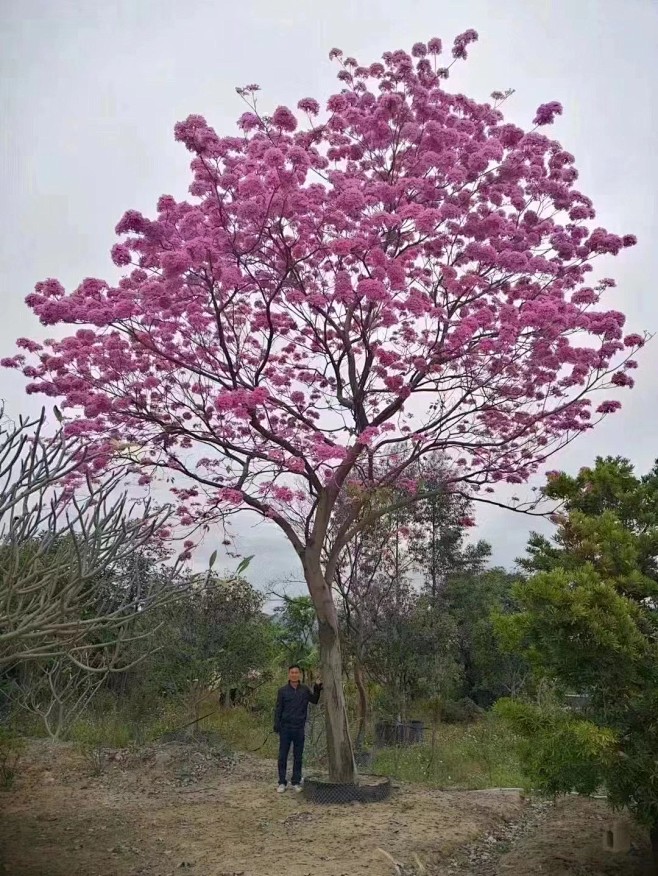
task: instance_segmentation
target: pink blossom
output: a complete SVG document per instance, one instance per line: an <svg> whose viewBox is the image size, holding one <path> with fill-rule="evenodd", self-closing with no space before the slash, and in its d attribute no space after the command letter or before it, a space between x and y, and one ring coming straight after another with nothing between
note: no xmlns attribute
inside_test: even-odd
<svg viewBox="0 0 658 876"><path fill-rule="evenodd" d="M320 109L319 104L315 99L311 98L304 98L298 102L297 107L302 111L312 116L318 115Z"/></svg>
<svg viewBox="0 0 658 876"><path fill-rule="evenodd" d="M113 263L118 266L125 266L131 263L131 254L129 249L125 245L119 244L115 244L112 248L111 255Z"/></svg>
<svg viewBox="0 0 658 876"><path fill-rule="evenodd" d="M346 98L343 94L338 94L333 96L328 100L327 105L328 110L335 113L339 113L345 110L348 106Z"/></svg>
<svg viewBox="0 0 658 876"><path fill-rule="evenodd" d="M455 38L452 53L454 58L459 59L466 59L468 56L466 49L468 45L478 40L478 34L474 29L469 29Z"/></svg>
<svg viewBox="0 0 658 876"><path fill-rule="evenodd" d="M359 443L367 445L371 444L375 441L378 436L378 430L372 427L368 427L361 432L358 437Z"/></svg>
<svg viewBox="0 0 658 876"><path fill-rule="evenodd" d="M385 386L392 392L397 392L402 389L403 385L403 381L402 377L398 376L388 376L384 381Z"/></svg>
<svg viewBox="0 0 658 876"><path fill-rule="evenodd" d="M270 492L273 497L274 498L284 503L291 503L295 497L294 491L287 487L274 485L270 488Z"/></svg>
<svg viewBox="0 0 658 876"><path fill-rule="evenodd" d="M561 115L563 111L563 106L558 102L555 101L540 105L536 112L535 118L533 119L533 123L539 126L550 124L554 121L556 115Z"/></svg>
<svg viewBox="0 0 658 876"><path fill-rule="evenodd" d="M27 338L19 338L16 342L17 346L27 351L32 353L36 353L42 350L42 344Z"/></svg>
<svg viewBox="0 0 658 876"><path fill-rule="evenodd" d="M634 380L627 374L623 371L617 371L612 377L610 382L616 386L632 388L634 385Z"/></svg>
<svg viewBox="0 0 658 876"><path fill-rule="evenodd" d="M367 279L359 282L357 288L358 294L368 300L374 302L382 302L388 300L389 294L382 282L375 280Z"/></svg>
<svg viewBox="0 0 658 876"><path fill-rule="evenodd" d="M190 261L189 254L181 251L165 252L161 257L161 263L166 275L174 275L182 272L186 270L190 267Z"/></svg>
<svg viewBox="0 0 658 876"><path fill-rule="evenodd" d="M275 111L272 118L272 121L274 125L284 131L292 132L297 128L297 121L293 113L287 107L279 106Z"/></svg>
<svg viewBox="0 0 658 876"><path fill-rule="evenodd" d="M463 516L457 520L458 525L468 528L472 527L476 525L475 519L471 516Z"/></svg>
<svg viewBox="0 0 658 876"><path fill-rule="evenodd" d="M252 404L262 405L267 403L269 399L270 395L269 390L265 387L258 387L251 391L250 396L250 400Z"/></svg>
<svg viewBox="0 0 658 876"><path fill-rule="evenodd" d="M349 212L355 212L363 209L365 203L364 198L361 192L355 189L349 189L341 195L340 200L342 208Z"/></svg>
<svg viewBox="0 0 658 876"><path fill-rule="evenodd" d="M597 409L597 413L607 414L615 412L621 408L621 403L617 401L609 400L600 404Z"/></svg>
<svg viewBox="0 0 658 876"><path fill-rule="evenodd" d="M132 232L138 233L142 233L146 231L149 223L138 211L132 210L128 210L117 225L115 230L117 234L124 234Z"/></svg>
<svg viewBox="0 0 658 876"><path fill-rule="evenodd" d="M252 131L261 127L261 121L255 113L251 112L245 112L240 118L238 122L239 127L246 132Z"/></svg>
<svg viewBox="0 0 658 876"><path fill-rule="evenodd" d="M176 206L176 202L172 195L161 195L157 202L157 208L158 212L163 213L173 210Z"/></svg>
<svg viewBox="0 0 658 876"><path fill-rule="evenodd" d="M224 489L220 491L220 498L225 502L231 505L239 505L243 503L243 497L242 493L238 490L230 489Z"/></svg>
<svg viewBox="0 0 658 876"><path fill-rule="evenodd" d="M36 284L35 291L46 297L53 298L61 298L65 293L64 287L62 285L58 280L51 278Z"/></svg>
<svg viewBox="0 0 658 876"><path fill-rule="evenodd" d="M585 287L574 292L571 298L572 303L577 304L591 304L596 302L599 296L591 289Z"/></svg>

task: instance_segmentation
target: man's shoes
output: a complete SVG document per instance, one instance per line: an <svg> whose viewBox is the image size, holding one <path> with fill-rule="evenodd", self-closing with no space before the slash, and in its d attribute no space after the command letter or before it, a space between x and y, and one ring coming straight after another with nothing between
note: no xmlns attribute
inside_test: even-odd
<svg viewBox="0 0 658 876"><path fill-rule="evenodd" d="M285 792L287 787L285 784L279 784L277 788L277 792L280 793L280 794Z"/></svg>
<svg viewBox="0 0 658 876"><path fill-rule="evenodd" d="M297 785L292 785L292 789L297 793L303 792L302 791L303 789L301 784L295 784Z"/></svg>

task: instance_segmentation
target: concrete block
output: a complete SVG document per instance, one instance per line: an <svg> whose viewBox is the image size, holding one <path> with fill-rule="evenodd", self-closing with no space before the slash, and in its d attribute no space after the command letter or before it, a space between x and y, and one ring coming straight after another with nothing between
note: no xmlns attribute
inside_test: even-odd
<svg viewBox="0 0 658 876"><path fill-rule="evenodd" d="M616 820L609 823L603 833L603 848L607 851L620 854L627 853L630 849L631 842L630 837L630 825L628 821L624 820Z"/></svg>

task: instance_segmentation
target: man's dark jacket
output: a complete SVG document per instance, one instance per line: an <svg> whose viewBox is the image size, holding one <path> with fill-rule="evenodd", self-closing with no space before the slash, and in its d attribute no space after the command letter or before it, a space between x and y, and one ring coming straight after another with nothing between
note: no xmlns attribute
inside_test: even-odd
<svg viewBox="0 0 658 876"><path fill-rule="evenodd" d="M302 729L305 725L307 717L308 703L317 704L319 700L322 686L314 683L313 692L305 685L300 683L295 689L292 684L288 683L279 689L277 697L274 720L274 730L277 734L283 729Z"/></svg>

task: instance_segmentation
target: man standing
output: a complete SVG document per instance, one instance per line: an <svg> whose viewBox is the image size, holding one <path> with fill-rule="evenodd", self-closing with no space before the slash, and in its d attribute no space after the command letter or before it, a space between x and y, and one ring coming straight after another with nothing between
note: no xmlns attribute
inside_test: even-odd
<svg viewBox="0 0 658 876"><path fill-rule="evenodd" d="M312 691L305 685L301 683L301 668L297 665L291 665L288 671L288 683L278 690L274 721L274 731L280 738L278 761L279 784L277 789L279 793L285 792L287 785L287 765L290 748L293 747L293 761L292 786L295 791L301 791L302 767L305 727L309 703L318 704L322 687L322 682L315 683Z"/></svg>

